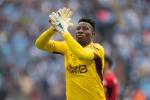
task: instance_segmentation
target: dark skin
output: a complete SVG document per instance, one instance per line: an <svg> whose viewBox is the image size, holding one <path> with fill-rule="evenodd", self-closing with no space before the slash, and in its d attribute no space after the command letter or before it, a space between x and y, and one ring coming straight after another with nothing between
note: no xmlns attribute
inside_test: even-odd
<svg viewBox="0 0 150 100"><path fill-rule="evenodd" d="M76 35L76 39L80 45L84 47L88 45L92 42L92 39L95 34L93 27L87 22L79 22L79 23L76 28L76 33L75 37ZM94 55L94 59L98 58L98 57L95 53Z"/></svg>
<svg viewBox="0 0 150 100"><path fill-rule="evenodd" d="M81 22L77 25L76 30L76 39L80 44L81 45L84 47L91 43L92 41L92 37L94 36L95 32L94 33L93 28L89 23L85 22Z"/></svg>

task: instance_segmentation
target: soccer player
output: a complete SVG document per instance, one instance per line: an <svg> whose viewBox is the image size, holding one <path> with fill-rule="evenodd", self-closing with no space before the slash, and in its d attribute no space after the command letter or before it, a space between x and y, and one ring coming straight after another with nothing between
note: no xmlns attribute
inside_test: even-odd
<svg viewBox="0 0 150 100"><path fill-rule="evenodd" d="M35 43L35 46L40 49L49 52L62 54L64 56L64 60L66 77L66 96L67 100L106 100L104 91L102 83L103 78L104 60L104 49L100 44L92 42L92 39L95 33L95 23L92 19L86 18L82 18L78 21L78 25L76 27L76 40L74 39L67 29L68 27L69 19L67 19L69 15L66 14L68 14L72 12L68 9L64 8L62 12L56 13L53 12L50 16L50 22L52 26L40 35L37 39ZM51 40L52 35L56 34L56 30L61 34L64 40L65 41L59 41ZM63 18L63 16L67 16L67 18Z"/></svg>
<svg viewBox="0 0 150 100"><path fill-rule="evenodd" d="M104 85L106 97L106 100L117 100L119 89L119 88L118 84L117 79L112 70L111 69L112 65L112 61L110 57L109 56L105 56L105 61L104 76L103 85Z"/></svg>

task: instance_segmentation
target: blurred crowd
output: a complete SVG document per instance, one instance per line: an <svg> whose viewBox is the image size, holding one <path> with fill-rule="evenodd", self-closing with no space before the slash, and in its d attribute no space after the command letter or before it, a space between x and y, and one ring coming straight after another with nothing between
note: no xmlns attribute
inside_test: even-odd
<svg viewBox="0 0 150 100"><path fill-rule="evenodd" d="M78 19L83 16L87 16L93 18L96 22L96 35L95 41L98 42L104 46L106 55L110 55L113 60L113 69L119 81L120 89L118 100L150 100L150 43L150 0L0 0L0 100L65 100L65 77L64 72L63 57L59 55L55 55L41 51L34 46L35 39L45 30L50 27L48 20L48 16L51 12L63 7L70 7L73 11L73 15L72 19L76 26ZM58 35L52 37L57 40L62 40L62 38ZM70 31L74 34L74 27Z"/></svg>

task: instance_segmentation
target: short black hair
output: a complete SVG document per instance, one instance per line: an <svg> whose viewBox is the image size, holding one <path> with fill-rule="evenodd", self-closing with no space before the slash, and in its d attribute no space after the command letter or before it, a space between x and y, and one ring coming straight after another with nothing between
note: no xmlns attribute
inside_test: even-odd
<svg viewBox="0 0 150 100"><path fill-rule="evenodd" d="M108 56L105 55L105 62L108 62L109 64L110 69L112 66L112 59Z"/></svg>
<svg viewBox="0 0 150 100"><path fill-rule="evenodd" d="M90 24L93 28L94 32L95 30L95 21L90 18L86 17L81 17L83 18L79 19L78 23L82 22L86 22Z"/></svg>

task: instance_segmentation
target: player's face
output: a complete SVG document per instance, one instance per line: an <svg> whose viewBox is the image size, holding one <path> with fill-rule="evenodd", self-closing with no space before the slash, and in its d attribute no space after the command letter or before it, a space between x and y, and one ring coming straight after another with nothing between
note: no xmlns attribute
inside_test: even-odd
<svg viewBox="0 0 150 100"><path fill-rule="evenodd" d="M91 41L93 34L94 34L92 26L88 23L86 22L81 22L77 25L76 30L76 38L79 43L83 46L84 46L88 45Z"/></svg>

